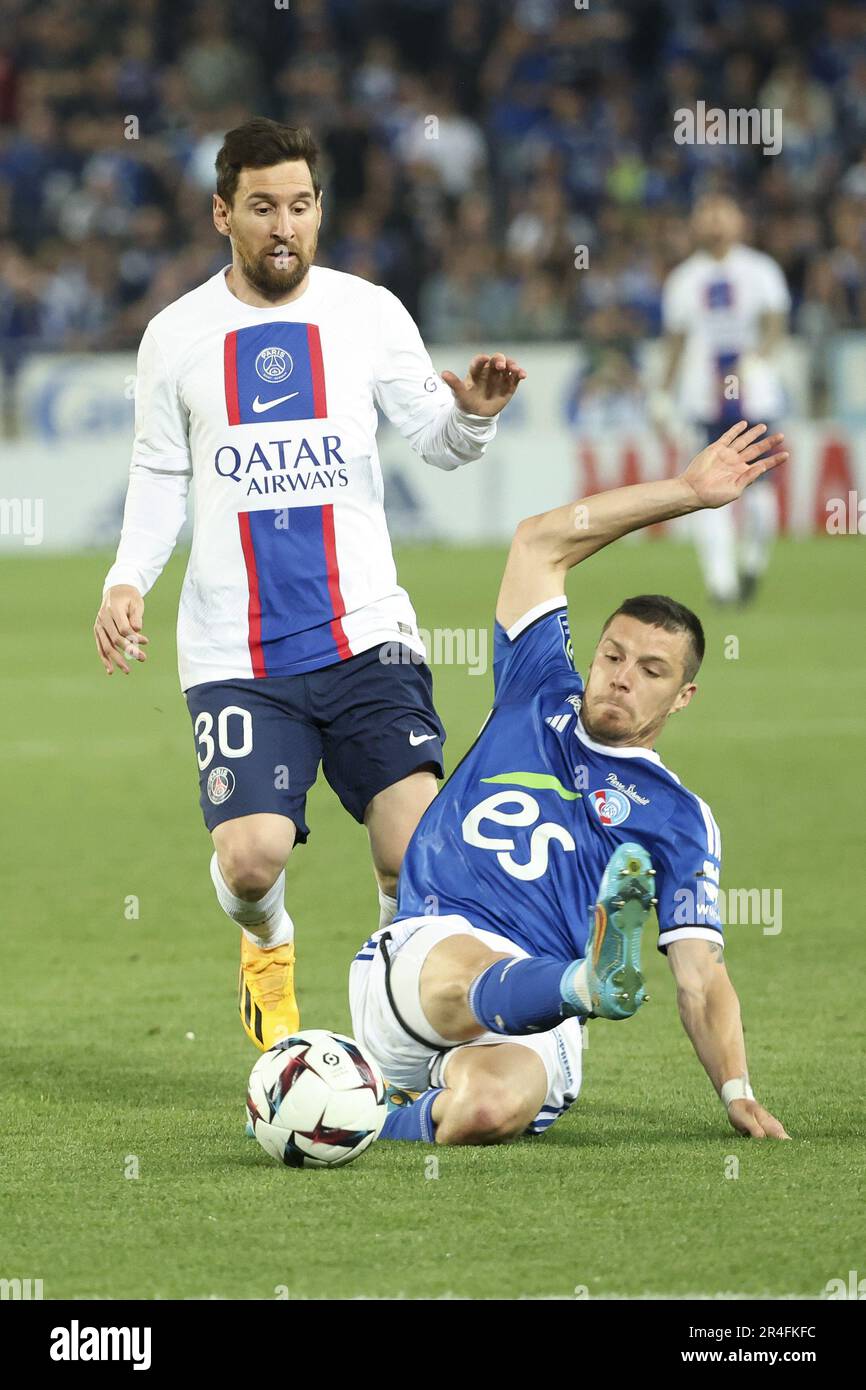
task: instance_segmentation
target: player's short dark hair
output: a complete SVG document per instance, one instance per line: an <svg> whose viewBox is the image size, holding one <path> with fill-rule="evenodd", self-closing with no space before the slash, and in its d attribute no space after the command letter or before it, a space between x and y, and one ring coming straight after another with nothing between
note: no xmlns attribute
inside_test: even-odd
<svg viewBox="0 0 866 1390"><path fill-rule="evenodd" d="M627 599L607 618L602 630L602 636L616 616L621 615L632 617L645 624L659 627L670 632L686 632L689 638L685 665L685 680L691 682L699 670L705 651L705 637L701 622L695 613L674 599L663 595L639 595Z"/></svg>
<svg viewBox="0 0 866 1390"><path fill-rule="evenodd" d="M309 127L293 127L259 116L227 132L216 158L216 191L228 206L232 205L242 168L264 168L286 161L304 160L308 166L316 198L322 190L318 166L319 151Z"/></svg>

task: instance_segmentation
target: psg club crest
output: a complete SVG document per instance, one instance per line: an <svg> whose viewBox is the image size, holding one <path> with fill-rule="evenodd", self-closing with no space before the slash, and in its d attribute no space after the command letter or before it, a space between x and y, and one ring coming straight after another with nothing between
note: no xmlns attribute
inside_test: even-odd
<svg viewBox="0 0 866 1390"><path fill-rule="evenodd" d="M591 792L590 799L601 823L606 826L616 826L622 824L629 816L631 809L631 802L624 794L614 789L601 789Z"/></svg>
<svg viewBox="0 0 866 1390"><path fill-rule="evenodd" d="M292 372L294 367L293 361L289 353L277 346L269 346L261 351L255 359L255 371L261 380L268 384L279 384L288 379Z"/></svg>
<svg viewBox="0 0 866 1390"><path fill-rule="evenodd" d="M226 334L224 344L224 384L228 425L325 418L328 413L323 359L319 330L316 324L280 322L246 327Z"/></svg>
<svg viewBox="0 0 866 1390"><path fill-rule="evenodd" d="M207 793L210 800L214 805L220 805L229 798L235 787L235 777L231 770L225 767L218 767L211 770L207 784Z"/></svg>

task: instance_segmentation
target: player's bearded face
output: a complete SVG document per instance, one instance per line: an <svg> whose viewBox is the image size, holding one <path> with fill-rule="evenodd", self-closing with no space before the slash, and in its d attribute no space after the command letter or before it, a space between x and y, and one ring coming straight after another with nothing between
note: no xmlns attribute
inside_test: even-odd
<svg viewBox="0 0 866 1390"><path fill-rule="evenodd" d="M581 719L588 735L599 742L619 746L651 747L670 713L687 705L696 688L685 680L684 664L687 654L687 636L680 632L672 633L619 614L609 626L599 642L589 671L581 709Z"/></svg>
<svg viewBox="0 0 866 1390"><path fill-rule="evenodd" d="M259 239L249 243L236 234L234 248L243 274L249 283L264 296L278 299L298 286L306 276L314 258L317 245L317 230L313 229L311 239L302 245L297 239L271 238L262 246Z"/></svg>
<svg viewBox="0 0 866 1390"><path fill-rule="evenodd" d="M273 170L243 171L231 214L231 235L235 259L245 279L263 297L278 301L297 287L305 278L316 254L320 216L320 205L315 197L306 164L298 165L288 163ZM252 192L262 191L262 198L247 195L246 188L253 178L256 185ZM302 168L306 178L299 182L299 176L293 173L286 180L283 170L293 171Z"/></svg>

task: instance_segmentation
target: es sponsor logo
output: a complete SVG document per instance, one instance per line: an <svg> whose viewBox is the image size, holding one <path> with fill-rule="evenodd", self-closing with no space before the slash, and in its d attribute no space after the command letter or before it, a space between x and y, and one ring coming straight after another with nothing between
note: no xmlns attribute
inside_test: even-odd
<svg viewBox="0 0 866 1390"><path fill-rule="evenodd" d="M574 837L563 826L549 821L537 824L542 813L537 799L526 792L510 788L491 795L471 809L462 822L461 829L464 841L477 848L494 852L498 865L511 877L526 882L537 880L547 872L551 845L559 845L562 852L573 853L576 848ZM518 851L518 838L501 830L531 828L528 843L525 836L521 836L522 850ZM504 774L510 780L529 778L532 774ZM566 798L579 799L579 795L562 788ZM516 856L515 851L525 855L528 849L528 858ZM497 827L492 835L489 827Z"/></svg>

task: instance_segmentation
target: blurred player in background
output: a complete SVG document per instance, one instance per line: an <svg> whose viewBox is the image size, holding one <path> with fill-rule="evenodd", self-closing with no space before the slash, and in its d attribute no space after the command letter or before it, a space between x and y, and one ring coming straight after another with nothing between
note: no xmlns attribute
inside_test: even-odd
<svg viewBox="0 0 866 1390"><path fill-rule="evenodd" d="M479 458L496 432L496 418L526 374L502 353L475 356L465 379L436 373L412 318L392 292L356 276L313 265L323 211L316 148L309 131L258 118L228 133L218 158L213 224L231 243L233 263L156 315L143 335L138 358L135 438L121 540L95 624L96 647L107 674L146 657L142 601L166 564L184 520L191 480L195 488L195 533L177 618L179 674L194 725L203 814L215 846L210 869L220 906L242 929L240 1012L246 1033L262 1049L296 1030L299 1020L294 990L294 925L284 903L285 866L294 844L306 842L305 802L320 767L347 810L368 829L383 925L393 918L397 877L406 845L441 776L444 732L432 702L432 683L414 611L397 579L383 507L383 486L375 439L378 405L425 462L447 470Z"/></svg>
<svg viewBox="0 0 866 1390"><path fill-rule="evenodd" d="M616 489L526 520L516 529L496 607L493 710L476 741L425 815L404 856L396 922L367 940L351 966L349 986L353 1034L396 1088L424 1092L418 1099L394 1096L381 1138L480 1145L545 1131L576 1100L582 1079L581 1025L588 1016L619 1020L633 1016L646 996L640 965L641 932L657 900L658 942L675 976L681 1021L736 1130L757 1138L787 1138L783 1125L752 1096L738 998L725 968L718 900L722 841L709 807L664 766L654 746L669 717L690 704L704 649L702 625L691 611L665 596L644 595L625 601L605 623L585 684L573 667L564 589L566 572L619 537L664 520L727 505L786 458L781 437L740 422L693 459L679 478Z"/></svg>
<svg viewBox="0 0 866 1390"><path fill-rule="evenodd" d="M662 396L651 403L656 419L669 425L677 415L693 426L705 445L742 416L778 425L784 410L784 393L777 362L777 350L786 330L791 297L782 271L771 257L743 244L744 218L737 204L727 196L712 193L700 199L693 210L692 229L697 249L668 276L663 289L662 311L666 357L663 369ZM767 567L777 527L777 496L771 475L747 491L743 500L742 541L738 564L735 509L704 510L692 520L706 591L717 604L750 600Z"/></svg>

